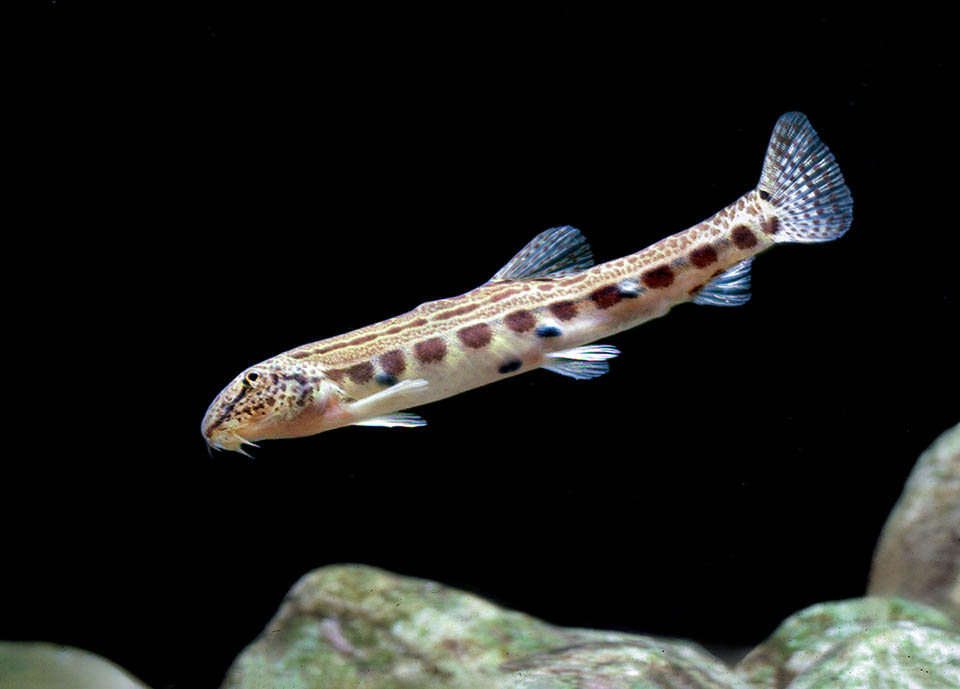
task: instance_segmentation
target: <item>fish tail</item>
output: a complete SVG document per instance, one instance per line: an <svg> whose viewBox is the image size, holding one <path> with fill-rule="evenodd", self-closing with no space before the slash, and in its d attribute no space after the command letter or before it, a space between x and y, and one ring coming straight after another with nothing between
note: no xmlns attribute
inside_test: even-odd
<svg viewBox="0 0 960 689"><path fill-rule="evenodd" d="M852 221L853 199L833 155L820 140L804 114L791 111L781 116L776 125L768 146L758 189L761 198L774 207L768 210L765 230L777 242L823 242L839 238L848 230Z"/></svg>

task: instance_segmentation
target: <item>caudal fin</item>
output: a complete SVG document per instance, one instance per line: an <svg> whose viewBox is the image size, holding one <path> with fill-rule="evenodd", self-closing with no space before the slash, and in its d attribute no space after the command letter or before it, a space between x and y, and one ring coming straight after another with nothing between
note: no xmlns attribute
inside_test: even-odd
<svg viewBox="0 0 960 689"><path fill-rule="evenodd" d="M820 140L804 114L792 111L781 116L776 125L769 143L758 188L761 198L774 205L775 227L773 237L776 242L819 242L837 239L848 230L852 221L853 200L833 155Z"/></svg>

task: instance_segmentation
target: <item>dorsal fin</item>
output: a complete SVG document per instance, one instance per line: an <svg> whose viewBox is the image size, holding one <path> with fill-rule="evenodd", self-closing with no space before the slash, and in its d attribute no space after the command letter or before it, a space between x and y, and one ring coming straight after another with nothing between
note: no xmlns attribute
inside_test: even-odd
<svg viewBox="0 0 960 689"><path fill-rule="evenodd" d="M554 278L574 274L592 266L593 262L592 252L584 237L579 230L569 226L563 226L546 230L538 235L492 277L489 282L537 278Z"/></svg>

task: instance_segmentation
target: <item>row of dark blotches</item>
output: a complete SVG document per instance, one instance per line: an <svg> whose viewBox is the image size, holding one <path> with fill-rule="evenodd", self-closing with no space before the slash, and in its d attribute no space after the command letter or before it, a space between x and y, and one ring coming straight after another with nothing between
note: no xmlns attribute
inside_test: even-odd
<svg viewBox="0 0 960 689"><path fill-rule="evenodd" d="M394 385L407 368L403 350L397 349L381 355L378 359L381 371L377 373L372 362L364 362L348 368L327 372L333 377L342 379L344 375L357 384L365 384L372 379L384 386ZM504 323L511 331L521 334L534 330L538 337L548 338L562 335L562 330L556 326L538 325L535 313L521 308L504 316ZM595 307L602 310L616 306L621 300L636 298L642 292L637 288L625 288L625 281L597 288L587 297ZM458 329L457 336L461 344L468 349L481 349L489 345L493 338L492 327L485 322ZM439 363L447 355L447 344L442 337L433 337L413 345L413 354L421 364ZM648 289L664 289L673 284L675 277L674 269L666 264L644 271L638 282ZM576 317L580 306L577 300L563 300L549 304L546 308L557 321L566 322ZM701 270L718 261L718 252L714 245L706 245L690 252L687 257L693 266ZM753 231L745 225L738 225L731 230L730 238L735 246L742 250L751 248L759 242ZM523 363L512 358L497 369L502 375L518 370ZM769 229L776 233L777 224L772 224Z"/></svg>

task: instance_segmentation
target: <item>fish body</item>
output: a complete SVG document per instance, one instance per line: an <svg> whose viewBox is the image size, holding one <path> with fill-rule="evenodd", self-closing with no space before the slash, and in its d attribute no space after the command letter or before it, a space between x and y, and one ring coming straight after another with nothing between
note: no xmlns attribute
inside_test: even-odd
<svg viewBox="0 0 960 689"><path fill-rule="evenodd" d="M205 414L201 430L210 447L244 452L243 446L262 439L306 436L347 425L420 426L422 418L402 411L542 367L578 379L593 378L609 370L606 361L620 353L614 346L590 344L665 314L675 305L690 301L705 305L737 306L749 300L750 268L753 257L777 243L830 241L844 235L852 220L852 198L834 158L801 113L788 113L779 119L769 143L759 186L700 224L668 237L641 251L596 266L582 233L568 226L543 231L486 283L465 294L423 304L407 313L342 335L295 348L245 370L218 395Z"/></svg>

